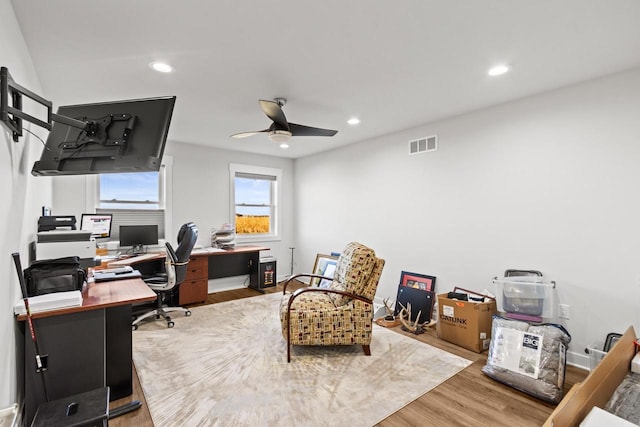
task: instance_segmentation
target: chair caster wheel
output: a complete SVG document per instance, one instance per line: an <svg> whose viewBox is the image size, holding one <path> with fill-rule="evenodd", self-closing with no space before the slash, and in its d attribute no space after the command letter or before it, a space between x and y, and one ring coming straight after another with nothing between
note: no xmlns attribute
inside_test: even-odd
<svg viewBox="0 0 640 427"><path fill-rule="evenodd" d="M168 328L173 328L175 325L173 321L169 321L168 324L167 322Z"/></svg>
<svg viewBox="0 0 640 427"><path fill-rule="evenodd" d="M190 312L189 310L185 312L185 316L191 316L192 312L191 314L191 310Z"/></svg>
<svg viewBox="0 0 640 427"><path fill-rule="evenodd" d="M138 329L138 325L136 324L137 325L132 325L132 330L135 331Z"/></svg>

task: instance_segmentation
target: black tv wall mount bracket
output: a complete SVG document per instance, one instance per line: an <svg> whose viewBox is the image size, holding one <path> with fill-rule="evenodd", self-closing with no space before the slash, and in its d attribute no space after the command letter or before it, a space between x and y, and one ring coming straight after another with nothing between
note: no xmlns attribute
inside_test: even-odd
<svg viewBox="0 0 640 427"><path fill-rule="evenodd" d="M92 119L84 118L86 126L83 133L74 141L64 142L61 146L62 150L73 150L74 156L76 156L76 150L84 145L91 143L97 143L107 147L120 147L122 150L126 145L128 139L135 125L136 120L136 116L129 113L118 113L105 116L98 119ZM113 123L120 121L127 122L121 135L109 139L109 129Z"/></svg>
<svg viewBox="0 0 640 427"><path fill-rule="evenodd" d="M6 67L0 67L0 121L12 132L14 141L18 142L23 133L22 120L35 124L48 130L51 130L53 121L61 123L84 130L87 126L87 122L56 114L52 112L52 102L19 85L13 80ZM46 122L22 111L23 106L22 99L23 95L47 109L47 115Z"/></svg>

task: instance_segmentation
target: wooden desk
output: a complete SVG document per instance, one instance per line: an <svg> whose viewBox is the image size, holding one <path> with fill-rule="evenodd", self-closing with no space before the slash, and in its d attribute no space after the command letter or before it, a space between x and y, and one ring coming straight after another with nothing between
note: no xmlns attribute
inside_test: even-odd
<svg viewBox="0 0 640 427"><path fill-rule="evenodd" d="M81 306L69 307L57 310L51 310L32 314L33 319L49 317L91 310L100 309L142 302L151 301L156 300L156 294L139 278L120 280L91 283L84 287L82 293L83 301ZM18 321L24 321L28 317L24 315L15 316Z"/></svg>
<svg viewBox="0 0 640 427"><path fill-rule="evenodd" d="M150 253L131 257L120 259L116 261L112 261L108 263L108 268L122 267L160 259L164 259L166 254L164 251L155 253Z"/></svg>
<svg viewBox="0 0 640 427"><path fill-rule="evenodd" d="M132 304L156 300L156 295L140 278L87 284L83 291L83 302L81 306L32 314L40 352L47 355L47 372L36 373L34 346L30 337L25 315L16 317L17 335L18 394L25 399L25 425L30 424L39 404L45 401L42 378L45 382L49 401L107 386L111 387L111 401L132 394L132 349L131 332Z"/></svg>
<svg viewBox="0 0 640 427"><path fill-rule="evenodd" d="M259 265L260 251L267 251L269 247L257 246L238 246L230 250L215 251L204 249L194 249L191 254L187 274L184 281L178 286L177 297L178 304L182 305L206 301L208 293L208 280L249 274L250 280L249 287L258 291L262 292L259 286ZM129 265L135 265L152 262L164 259L166 253L157 253L138 256L108 263L108 267L119 267Z"/></svg>

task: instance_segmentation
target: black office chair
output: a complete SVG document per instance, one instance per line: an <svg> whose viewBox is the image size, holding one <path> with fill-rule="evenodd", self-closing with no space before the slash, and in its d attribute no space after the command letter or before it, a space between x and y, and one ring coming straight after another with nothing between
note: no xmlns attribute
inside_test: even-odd
<svg viewBox="0 0 640 427"><path fill-rule="evenodd" d="M162 318L166 321L169 328L173 327L174 323L168 313L173 312L184 312L187 317L191 315L190 310L182 307L169 307L164 303L175 287L179 285L184 281L187 271L187 265L189 261L192 250L196 242L198 233L197 226L192 222L182 225L178 233L178 248L174 251L170 243L166 242L166 253L165 272L154 276L143 279L148 286L158 294L156 308L137 317L132 323L133 330L137 329L140 322L153 316L156 320Z"/></svg>

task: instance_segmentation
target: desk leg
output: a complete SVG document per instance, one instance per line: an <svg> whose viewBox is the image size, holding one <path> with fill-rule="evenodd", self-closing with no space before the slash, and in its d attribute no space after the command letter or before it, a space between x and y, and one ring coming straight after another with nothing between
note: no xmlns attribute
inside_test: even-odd
<svg viewBox="0 0 640 427"><path fill-rule="evenodd" d="M105 318L103 310L91 310L83 312L33 319L41 354L48 354L48 370L42 373L36 373L34 346L29 336L29 329L21 321L19 326L20 340L23 346L20 350L23 359L21 364L24 370L19 376L19 389L24 392L25 406L24 423L29 426L39 404L45 402L42 380L44 377L49 401L103 387L105 383Z"/></svg>
<svg viewBox="0 0 640 427"><path fill-rule="evenodd" d="M261 293L265 293L265 291L260 288L259 273L259 269L260 259L259 252L254 252L256 253L252 253L249 259L250 283L249 287Z"/></svg>
<svg viewBox="0 0 640 427"><path fill-rule="evenodd" d="M110 400L112 401L132 394L132 330L131 326L132 318L132 309L131 305L123 305L106 309L106 384L111 387Z"/></svg>

